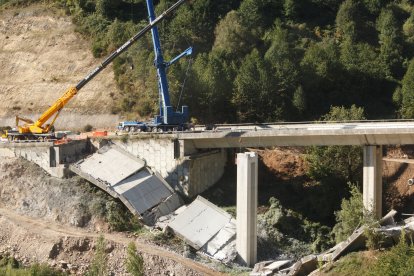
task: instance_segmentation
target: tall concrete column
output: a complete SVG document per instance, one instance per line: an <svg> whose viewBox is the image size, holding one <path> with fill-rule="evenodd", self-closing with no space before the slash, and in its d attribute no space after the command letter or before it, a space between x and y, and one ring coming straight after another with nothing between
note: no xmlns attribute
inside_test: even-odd
<svg viewBox="0 0 414 276"><path fill-rule="evenodd" d="M382 217L382 146L364 146L363 153L363 202L364 206L367 210L372 212L378 218Z"/></svg>
<svg viewBox="0 0 414 276"><path fill-rule="evenodd" d="M254 265L257 261L257 212L258 190L258 158L256 153L248 152L237 154L237 226L236 247L240 261L248 266Z"/></svg>

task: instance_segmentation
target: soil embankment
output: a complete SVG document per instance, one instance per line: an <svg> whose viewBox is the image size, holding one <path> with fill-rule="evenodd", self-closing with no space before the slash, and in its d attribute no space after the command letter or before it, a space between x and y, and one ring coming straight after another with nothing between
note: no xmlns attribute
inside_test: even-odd
<svg viewBox="0 0 414 276"><path fill-rule="evenodd" d="M64 15L62 11L52 9L42 5L32 5L28 7L0 11L0 99L0 125L14 125L14 115L20 115L35 119L57 100L69 87L74 86L90 72L100 64L101 59L95 59L91 53L89 43L79 34L75 32L75 27L69 16ZM119 93L115 83L113 72L110 65L80 91L62 111L60 116L56 123L57 128L75 128L80 129L88 123L96 127L115 127L119 117L111 114L111 106L114 98Z"/></svg>

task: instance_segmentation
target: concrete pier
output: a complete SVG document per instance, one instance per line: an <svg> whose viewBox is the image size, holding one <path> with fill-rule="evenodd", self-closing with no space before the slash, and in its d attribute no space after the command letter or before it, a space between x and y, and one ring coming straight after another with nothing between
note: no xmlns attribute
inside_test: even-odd
<svg viewBox="0 0 414 276"><path fill-rule="evenodd" d="M249 152L237 154L237 207L236 248L239 260L247 266L251 266L255 264L257 260L257 212L258 190L258 157L256 153Z"/></svg>
<svg viewBox="0 0 414 276"><path fill-rule="evenodd" d="M371 212L379 219L382 215L382 146L364 146L363 151L363 201L365 209Z"/></svg>

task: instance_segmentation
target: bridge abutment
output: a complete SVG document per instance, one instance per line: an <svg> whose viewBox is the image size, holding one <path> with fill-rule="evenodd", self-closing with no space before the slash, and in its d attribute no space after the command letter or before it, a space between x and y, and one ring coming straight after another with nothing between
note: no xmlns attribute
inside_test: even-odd
<svg viewBox="0 0 414 276"><path fill-rule="evenodd" d="M364 208L370 212L371 212L378 218L382 217L382 146L364 146L363 149L363 200Z"/></svg>
<svg viewBox="0 0 414 276"><path fill-rule="evenodd" d="M207 149L199 150L192 146L192 142L183 141L167 136L150 137L133 137L125 141L118 139L112 139L115 144L139 158L145 160L146 164L161 175L170 185L178 190L188 197L193 198L215 184L222 177L227 161L227 149Z"/></svg>

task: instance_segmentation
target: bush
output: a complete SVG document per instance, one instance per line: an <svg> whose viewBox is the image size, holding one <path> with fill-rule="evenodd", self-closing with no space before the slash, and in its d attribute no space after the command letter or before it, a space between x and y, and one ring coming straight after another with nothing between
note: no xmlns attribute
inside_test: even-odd
<svg viewBox="0 0 414 276"><path fill-rule="evenodd" d="M87 273L88 276L103 276L107 275L107 255L105 251L106 246L106 242L103 236L104 235L100 235L97 241L95 255L92 261L90 268Z"/></svg>
<svg viewBox="0 0 414 276"><path fill-rule="evenodd" d="M111 200L107 202L105 207L106 209L106 219L111 229L117 231L137 231L141 229L141 225L137 218L128 210L121 204Z"/></svg>
<svg viewBox="0 0 414 276"><path fill-rule="evenodd" d="M362 194L359 190L357 186L349 183L351 196L349 199L343 199L341 205L341 210L336 212L335 213L337 223L334 227L332 231L335 237L336 242L340 242L344 240L350 236L354 231L357 227L361 225L363 221L364 212L364 208L362 198Z"/></svg>
<svg viewBox="0 0 414 276"><path fill-rule="evenodd" d="M83 129L85 132L89 132L92 131L93 127L92 125L88 124L86 125L85 125Z"/></svg>
<svg viewBox="0 0 414 276"><path fill-rule="evenodd" d="M283 207L278 200L272 197L269 201L270 207L268 211L263 215L265 229L270 241L276 244L279 249L291 251L292 254L299 256L303 254L307 254L319 252L329 248L332 244L332 240L330 234L331 230L329 227L321 225L320 223L313 222L305 218L300 214ZM298 250L292 250L292 247L296 247Z"/></svg>
<svg viewBox="0 0 414 276"><path fill-rule="evenodd" d="M128 142L129 138L129 136L127 135L122 135L121 138L120 137L122 143L126 144Z"/></svg>
<svg viewBox="0 0 414 276"><path fill-rule="evenodd" d="M143 276L144 274L144 262L142 257L138 252L137 254L137 249L135 243L133 242L128 243L127 254L126 267L128 272L134 276Z"/></svg>
<svg viewBox="0 0 414 276"><path fill-rule="evenodd" d="M46 264L35 264L27 268L23 268L15 258L11 257L4 257L0 256L0 275L11 276L17 275L26 276L44 276L42 275L52 276L67 275L66 273L58 271L50 267Z"/></svg>
<svg viewBox="0 0 414 276"><path fill-rule="evenodd" d="M388 276L397 275L414 275L414 247L413 243L407 244L406 236L403 230L401 234L399 242L396 246L392 247L388 252L379 257L377 262L374 264L368 272L367 275L379 275Z"/></svg>

